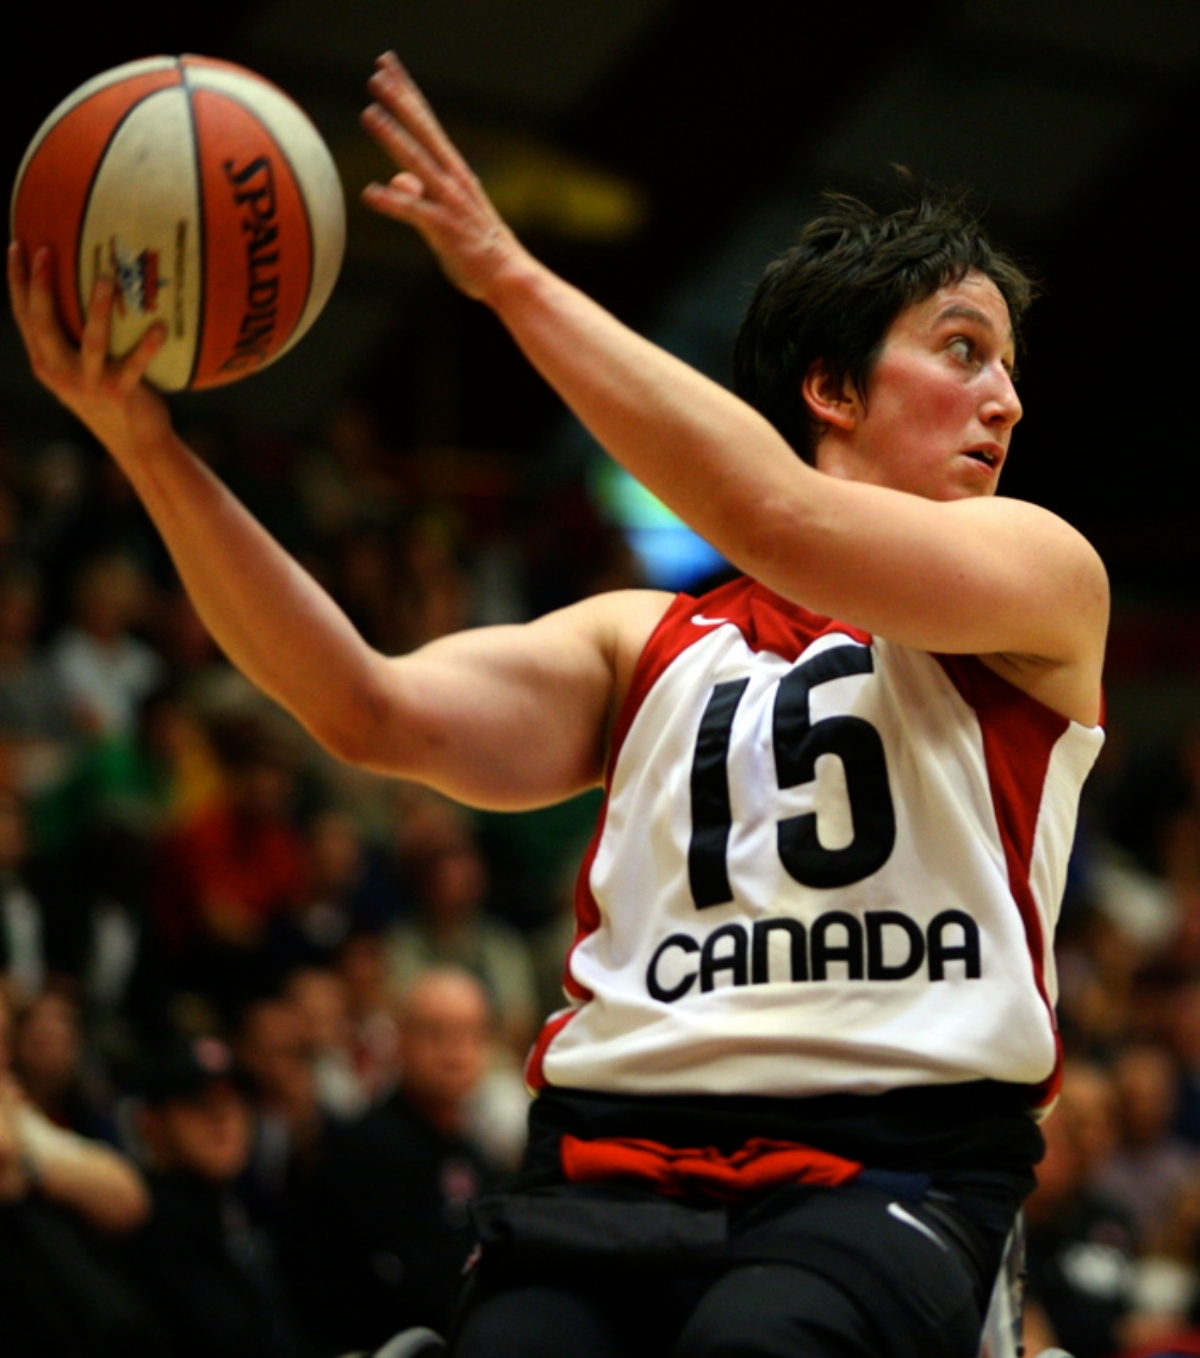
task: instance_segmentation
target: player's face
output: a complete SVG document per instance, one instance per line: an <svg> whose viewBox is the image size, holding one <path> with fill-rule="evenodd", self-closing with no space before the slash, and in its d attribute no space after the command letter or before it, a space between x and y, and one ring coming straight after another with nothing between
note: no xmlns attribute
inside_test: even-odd
<svg viewBox="0 0 1200 1358"><path fill-rule="evenodd" d="M1023 411L1013 383L1014 345L1008 308L997 286L983 274L971 273L901 312L890 327L843 447L828 471L942 500L994 494L1013 430Z"/></svg>

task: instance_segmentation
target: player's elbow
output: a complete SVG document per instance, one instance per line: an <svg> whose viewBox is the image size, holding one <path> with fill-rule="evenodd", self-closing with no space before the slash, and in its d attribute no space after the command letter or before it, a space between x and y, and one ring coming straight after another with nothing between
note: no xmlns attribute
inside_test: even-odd
<svg viewBox="0 0 1200 1358"><path fill-rule="evenodd" d="M308 731L325 751L338 760L350 765L364 767L374 764L379 747L380 718L370 692L343 695L335 710L321 713L318 719L308 723Z"/></svg>
<svg viewBox="0 0 1200 1358"><path fill-rule="evenodd" d="M811 507L798 502L790 490L783 493L765 493L756 501L752 511L738 516L730 525L730 537L736 541L729 558L750 576L786 594L792 593L798 582L806 581L820 559L813 542L820 541L825 525Z"/></svg>
<svg viewBox="0 0 1200 1358"><path fill-rule="evenodd" d="M405 716L403 690L394 668L380 656L379 661L366 666L351 685L346 685L308 726L310 733L329 754L341 761L354 766L404 775L413 760L412 746L416 735L414 718Z"/></svg>

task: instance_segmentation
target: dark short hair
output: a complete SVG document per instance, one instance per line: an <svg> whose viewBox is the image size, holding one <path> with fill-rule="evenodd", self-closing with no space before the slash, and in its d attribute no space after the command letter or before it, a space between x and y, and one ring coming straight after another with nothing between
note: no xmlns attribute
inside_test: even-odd
<svg viewBox="0 0 1200 1358"><path fill-rule="evenodd" d="M768 266L753 296L736 337L733 356L733 388L740 396L766 416L805 460L812 463L822 427L802 397L801 383L815 362L821 361L836 384L849 383L862 395L888 329L901 311L975 271L994 281L1007 303L1015 336L1034 295L1034 283L1021 267L988 240L964 193L952 194L920 185L902 171L896 202L878 207L842 192L823 195L823 210L804 227L796 244Z"/></svg>

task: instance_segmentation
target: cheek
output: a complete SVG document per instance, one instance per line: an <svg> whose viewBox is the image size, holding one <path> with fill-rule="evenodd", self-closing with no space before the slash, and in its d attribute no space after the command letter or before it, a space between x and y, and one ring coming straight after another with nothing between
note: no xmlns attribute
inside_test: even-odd
<svg viewBox="0 0 1200 1358"><path fill-rule="evenodd" d="M907 452L910 464L940 464L944 455L963 441L974 412L973 403L961 385L934 381L913 386L902 401L898 422L901 431L896 442Z"/></svg>
<svg viewBox="0 0 1200 1358"><path fill-rule="evenodd" d="M893 387L895 412L914 425L938 426L961 419L968 413L972 405L970 393L963 383L950 380L941 372L924 364L911 364L906 372L897 374L897 382Z"/></svg>
<svg viewBox="0 0 1200 1358"><path fill-rule="evenodd" d="M868 386L866 406L866 426L878 437L888 436L892 441L911 427L928 419L934 394L927 372L922 364L903 353L894 353L879 359Z"/></svg>

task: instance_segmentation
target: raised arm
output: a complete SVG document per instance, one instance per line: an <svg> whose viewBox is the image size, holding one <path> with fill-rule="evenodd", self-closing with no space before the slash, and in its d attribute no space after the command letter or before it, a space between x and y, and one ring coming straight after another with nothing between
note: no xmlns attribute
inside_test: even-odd
<svg viewBox="0 0 1200 1358"><path fill-rule="evenodd" d="M101 1232L124 1233L143 1223L150 1210L149 1196L140 1173L127 1157L107 1146L58 1127L25 1100L11 1075L0 1071L0 1202L16 1200L35 1187L48 1199L79 1215Z"/></svg>
<svg viewBox="0 0 1200 1358"><path fill-rule="evenodd" d="M514 808L560 800L602 778L605 736L621 683L667 600L652 592L637 591L589 600L525 626L480 629L436 642L409 656L389 659L368 646L330 596L285 552L175 433L164 401L140 380L161 339L153 330L122 363L107 359L107 337L114 292L105 279L97 285L78 352L65 338L54 314L48 254L38 254L28 275L19 246L9 253L9 284L15 315L37 376L90 428L123 468L166 542L184 585L215 640L248 678L287 709L323 746L342 758L389 774L418 779L473 804Z"/></svg>
<svg viewBox="0 0 1200 1358"><path fill-rule="evenodd" d="M739 567L787 597L920 649L999 656L998 667L1073 717L1094 720L1108 607L1104 570L1091 547L1060 519L1034 506L990 497L941 502L882 486L821 474L803 463L768 422L729 392L633 332L531 257L505 226L397 60L382 57L370 86L376 101L363 115L366 127L402 169L388 184L368 186L364 200L376 210L413 226L425 237L453 283L494 309L525 353L611 455Z"/></svg>

